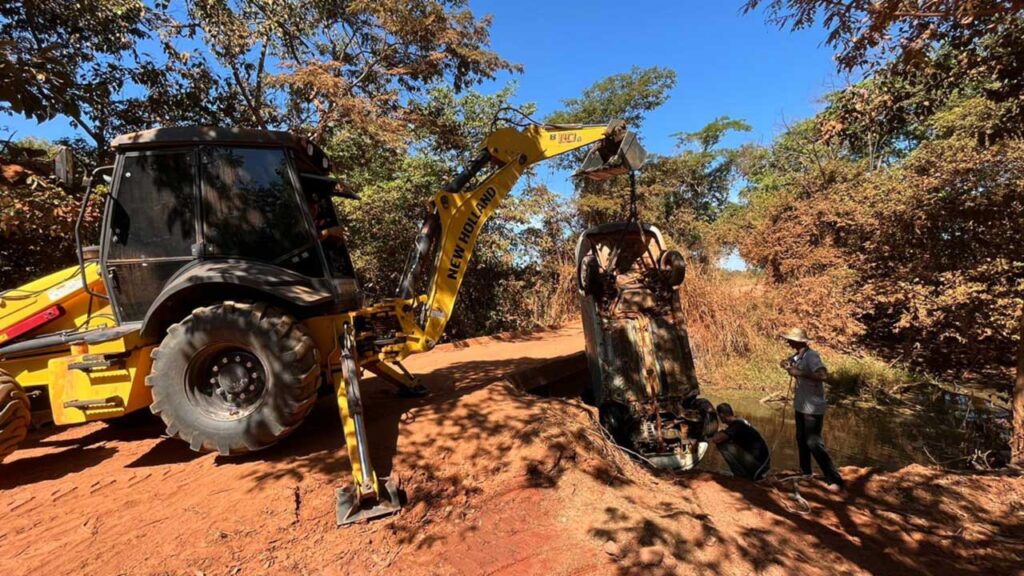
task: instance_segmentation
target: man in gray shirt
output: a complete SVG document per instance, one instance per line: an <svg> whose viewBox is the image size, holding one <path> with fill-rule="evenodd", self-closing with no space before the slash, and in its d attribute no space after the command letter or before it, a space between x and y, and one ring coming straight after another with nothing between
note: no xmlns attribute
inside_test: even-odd
<svg viewBox="0 0 1024 576"><path fill-rule="evenodd" d="M828 377L827 370L818 353L808 346L809 338L804 330L795 328L785 332L782 336L795 352L792 356L782 361L781 366L795 379L794 402L797 440L801 470L806 475L812 474L811 461L812 454L822 472L830 491L837 492L843 488L843 481L835 467L824 445L822 432L827 403L825 395L824 384Z"/></svg>

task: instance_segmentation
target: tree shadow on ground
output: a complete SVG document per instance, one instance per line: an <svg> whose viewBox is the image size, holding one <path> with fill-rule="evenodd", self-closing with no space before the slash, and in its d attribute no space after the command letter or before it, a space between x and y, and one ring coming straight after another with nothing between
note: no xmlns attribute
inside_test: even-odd
<svg viewBox="0 0 1024 576"><path fill-rule="evenodd" d="M124 427L99 424L91 424L94 428L85 434L68 438L59 436L70 431L68 427L49 427L32 431L21 445L15 457L2 464L3 473L0 477L0 489L9 489L55 479L88 469L117 454L117 448L107 444L133 442L158 437L162 430L159 422L149 421L136 426ZM42 449L48 452L35 456L24 456L28 451Z"/></svg>
<svg viewBox="0 0 1024 576"><path fill-rule="evenodd" d="M494 381L525 367L551 362L525 357L507 359L454 363L419 376L432 393L423 399L400 399L376 377L364 380L363 395L371 458L379 476L399 477L408 493L407 509L426 509L438 514L444 509L478 507L510 490L549 490L558 486L567 469L573 468L579 451L605 451L607 456L580 468L604 484L615 487L630 484L629 476L615 465L626 457L607 446L597 427L596 418L577 400L555 397L545 399L523 393L510 383ZM270 480L300 481L309 476L337 478L339 486L351 483L350 469L334 397L322 397L308 420L291 438L262 452L239 458L216 458L218 466L258 459L275 462L269 469L265 466L249 474L256 484ZM445 536L434 533L420 539L420 526L414 521L395 521L390 527L399 545L414 543L417 548L434 546ZM502 487L497 493L483 494L480 485L495 486L496 477ZM459 537L476 528L467 525Z"/></svg>
<svg viewBox="0 0 1024 576"><path fill-rule="evenodd" d="M892 474L866 469L850 480L846 497L829 494L816 481L802 480L800 493L811 509L805 514L793 498L792 483L752 482L711 473L676 479L678 501L654 507L645 504L636 509L608 508L604 522L590 530L594 538L641 546L660 546L692 571L722 571L725 558L741 558L756 574L773 569L795 574L813 567L826 573L842 573L853 570L876 574L966 574L1017 573L1024 553L1024 520L998 492L996 478L911 466ZM716 492L694 489L709 481L741 498L738 504L702 501L700 496ZM618 568L619 574L659 573L626 560ZM714 506L718 522L729 521L728 525L716 526L702 507Z"/></svg>

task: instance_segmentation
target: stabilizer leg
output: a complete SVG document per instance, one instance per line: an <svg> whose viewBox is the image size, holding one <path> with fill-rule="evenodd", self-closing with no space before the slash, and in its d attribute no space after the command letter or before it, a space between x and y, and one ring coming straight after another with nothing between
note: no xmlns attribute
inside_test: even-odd
<svg viewBox="0 0 1024 576"><path fill-rule="evenodd" d="M332 374L341 418L345 434L345 442L352 468L354 484L337 490L337 522L339 526L392 514L398 512L401 507L399 487L387 478L377 478L371 462L365 428L364 416L359 385L358 369L352 353L350 336L342 335L341 371Z"/></svg>
<svg viewBox="0 0 1024 576"><path fill-rule="evenodd" d="M426 396L429 392L426 387L399 362L393 362L394 367L387 363L378 360L368 364L364 364L364 368L398 387L400 396L410 398L418 398Z"/></svg>

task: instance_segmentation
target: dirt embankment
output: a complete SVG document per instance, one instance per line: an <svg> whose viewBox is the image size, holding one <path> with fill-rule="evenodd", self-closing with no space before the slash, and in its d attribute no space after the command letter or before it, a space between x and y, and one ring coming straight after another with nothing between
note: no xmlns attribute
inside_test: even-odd
<svg viewBox="0 0 1024 576"><path fill-rule="evenodd" d="M434 393L424 400L397 399L383 386L368 381L366 403L376 466L401 478L411 500L399 516L338 530L334 524L334 488L348 481L348 471L335 408L328 397L320 403L305 426L278 447L239 460L191 453L183 443L159 437L158 426L126 430L96 424L36 435L0 469L0 574L338 574L613 574L654 573L879 574L1020 573L1024 550L1024 479L961 475L913 466L891 473L845 468L851 489L845 499L808 484L800 488L800 502L789 485L757 485L706 472L680 476L652 476L607 443L596 429L593 414L576 399L523 394L515 371L579 352L583 340L576 330L509 339L478 341L467 347L447 347L409 362Z"/></svg>

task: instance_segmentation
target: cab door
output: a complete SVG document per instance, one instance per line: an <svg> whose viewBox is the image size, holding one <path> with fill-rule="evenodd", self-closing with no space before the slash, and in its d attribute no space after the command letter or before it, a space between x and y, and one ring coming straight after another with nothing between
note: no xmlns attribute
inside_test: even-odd
<svg viewBox="0 0 1024 576"><path fill-rule="evenodd" d="M102 264L115 315L120 323L140 321L169 278L194 259L194 249L198 241L196 226L197 180L195 149L188 148L125 153L120 159L113 189L107 205L107 225L104 231Z"/></svg>

